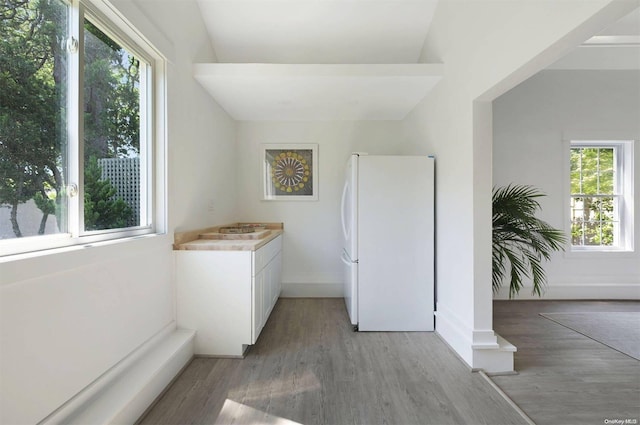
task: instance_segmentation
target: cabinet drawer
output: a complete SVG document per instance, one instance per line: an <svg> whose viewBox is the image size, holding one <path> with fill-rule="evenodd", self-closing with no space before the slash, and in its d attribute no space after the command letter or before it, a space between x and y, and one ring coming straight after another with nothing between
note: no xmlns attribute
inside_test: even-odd
<svg viewBox="0 0 640 425"><path fill-rule="evenodd" d="M256 251L255 252L255 259L254 263L253 276L255 276L277 255L282 249L282 237L278 236L267 244Z"/></svg>

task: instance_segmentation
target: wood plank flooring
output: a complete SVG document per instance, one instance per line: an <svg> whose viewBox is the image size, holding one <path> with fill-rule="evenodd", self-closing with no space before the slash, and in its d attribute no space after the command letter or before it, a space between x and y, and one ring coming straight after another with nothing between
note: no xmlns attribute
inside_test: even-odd
<svg viewBox="0 0 640 425"><path fill-rule="evenodd" d="M601 425L617 419L622 420L621 424L640 424L640 362L587 337L539 315L553 312L640 311L640 301L494 301L494 330L518 348L515 358L515 365L518 375L492 377L493 381L538 425L581 424Z"/></svg>
<svg viewBox="0 0 640 425"><path fill-rule="evenodd" d="M481 375L470 371L435 333L354 333L351 329L342 299L280 299L277 304L256 345L252 347L245 359L223 359L195 358L140 422L144 424L368 424L469 424L514 425L527 423L491 386Z"/></svg>

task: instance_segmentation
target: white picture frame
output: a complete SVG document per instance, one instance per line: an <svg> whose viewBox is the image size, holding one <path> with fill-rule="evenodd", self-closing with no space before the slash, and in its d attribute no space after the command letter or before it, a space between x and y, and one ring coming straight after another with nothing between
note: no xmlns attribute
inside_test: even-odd
<svg viewBox="0 0 640 425"><path fill-rule="evenodd" d="M263 185L262 200L269 201L318 201L318 144L262 144L261 149L261 160Z"/></svg>

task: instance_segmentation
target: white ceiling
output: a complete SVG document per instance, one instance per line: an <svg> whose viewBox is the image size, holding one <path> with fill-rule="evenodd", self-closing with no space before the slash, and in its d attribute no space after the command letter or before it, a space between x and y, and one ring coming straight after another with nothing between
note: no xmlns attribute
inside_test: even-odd
<svg viewBox="0 0 640 425"><path fill-rule="evenodd" d="M437 4L437 0L197 0L217 58L218 63L195 65L194 76L235 120L276 121L381 120L401 120L423 99L442 76L442 65L417 64Z"/></svg>
<svg viewBox="0 0 640 425"><path fill-rule="evenodd" d="M640 8L638 8L633 11L619 20L614 24L605 29L598 34L598 36L640 36Z"/></svg>
<svg viewBox="0 0 640 425"><path fill-rule="evenodd" d="M374 65L340 64L195 64L194 76L220 105L236 120L257 121L312 121L401 120L419 103L440 79L442 74L442 64L378 64Z"/></svg>
<svg viewBox="0 0 640 425"><path fill-rule="evenodd" d="M417 63L437 4L437 0L197 0L219 62L242 63L326 63L330 64L347 63Z"/></svg>
<svg viewBox="0 0 640 425"><path fill-rule="evenodd" d="M217 63L195 65L194 76L235 120L315 121L322 120L401 120L422 100L441 78L442 68L440 64L417 64L439 0L196 0L217 58ZM640 8L605 30L550 67L554 69L640 69Z"/></svg>
<svg viewBox="0 0 640 425"><path fill-rule="evenodd" d="M549 69L584 70L640 70L640 7L588 40L561 59L549 67Z"/></svg>

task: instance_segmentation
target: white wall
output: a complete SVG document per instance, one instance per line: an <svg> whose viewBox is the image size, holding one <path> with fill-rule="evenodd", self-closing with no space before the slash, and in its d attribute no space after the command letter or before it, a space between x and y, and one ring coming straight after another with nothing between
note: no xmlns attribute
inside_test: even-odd
<svg viewBox="0 0 640 425"><path fill-rule="evenodd" d="M245 221L268 221L283 222L285 227L283 253L283 296L342 296L341 283L343 279L340 257L342 249L340 223L340 203L344 181L345 166L350 153L356 151L378 154L397 154L401 122L383 122L363 121L359 122L239 122L237 141L237 203L239 219ZM260 145L267 143L317 143L319 164L318 201L261 201L261 174Z"/></svg>
<svg viewBox="0 0 640 425"><path fill-rule="evenodd" d="M235 131L235 122L205 91L193 78L192 63L217 61L200 15L200 11L195 1L173 1L143 0L138 2L146 17L174 44L173 55L169 65L170 76L168 88L168 108L171 119L169 127L169 145L168 154L170 167L169 192L169 226L177 231L192 230L235 220Z"/></svg>
<svg viewBox="0 0 640 425"><path fill-rule="evenodd" d="M142 3L144 14L130 1L118 3L133 23L146 32L147 37L169 56L168 73L168 129L169 139L168 184L169 224L166 235L69 250L62 253L46 253L24 260L3 259L0 265L0 387L1 398L0 422L6 424L37 423L79 392L159 332L175 326L172 241L174 227L195 227L209 225L213 220L226 221L234 216L234 180L235 124L204 92L191 76L190 64L197 59L214 59L203 25L193 3ZM211 215L207 210L209 199L215 199L217 208Z"/></svg>
<svg viewBox="0 0 640 425"><path fill-rule="evenodd" d="M439 84L405 121L404 138L408 150L430 150L436 157L436 242L437 330L465 361L474 367L487 367L486 348L496 347L497 341L492 329L491 256L491 125L491 101L496 97L554 61L575 46L636 7L635 3L608 0L576 2L536 1L521 0L510 2L493 1L471 2L440 2L423 50L422 60L426 62L442 61L445 65L445 75Z"/></svg>
<svg viewBox="0 0 640 425"><path fill-rule="evenodd" d="M174 318L170 240L166 236L43 256L31 259L0 264L0 326L1 346L0 367L2 402L2 423L13 424L36 423L60 406L150 338L171 324Z"/></svg>
<svg viewBox="0 0 640 425"><path fill-rule="evenodd" d="M548 195L541 199L542 209L539 217L560 229L566 229L568 220L566 207L568 202L565 196L568 168L565 163L566 155L563 139L572 138L585 139L612 138L635 139L635 180L634 184L636 204L640 194L640 175L638 171L640 148L637 141L640 137L640 71L542 71L495 100L493 111L494 142L493 147L493 180L496 187L512 183L531 184ZM546 266L548 285L545 298L639 298L640 294L640 224L636 210L634 253L557 253ZM531 286L522 289L518 298L531 298ZM499 298L508 298L508 291L501 291ZM506 281L502 289L509 288Z"/></svg>

